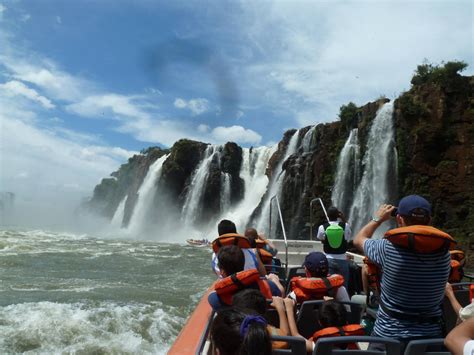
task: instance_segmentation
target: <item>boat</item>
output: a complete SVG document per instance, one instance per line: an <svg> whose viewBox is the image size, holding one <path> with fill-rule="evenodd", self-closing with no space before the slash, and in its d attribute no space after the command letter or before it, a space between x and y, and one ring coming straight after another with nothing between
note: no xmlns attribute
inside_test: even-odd
<svg viewBox="0 0 474 355"><path fill-rule="evenodd" d="M207 300L209 293L213 291L215 285L211 285L206 291L169 350L168 354L174 355L183 354L208 354L211 346L209 338L212 321L215 314ZM283 223L281 221L283 233L283 239L269 239L279 249L276 258L281 259L283 267L279 267L279 277L288 285L290 279L305 270L301 266L306 255L311 251L323 251L323 243L316 240L287 240ZM361 307L355 308L358 312L359 321L364 318L375 320L378 309L368 307L365 303L366 295L355 295L350 302ZM473 297L472 290L473 275L465 275L468 282L456 284L457 291L456 296L463 306L467 305ZM446 298L443 305L443 313L446 330L450 330L456 325L457 317L454 313L448 300ZM362 266L364 257L358 253L346 252L347 258L352 261L352 265ZM442 345L442 339L429 339L425 341L430 345ZM360 343L361 349L367 349L367 344L363 338L369 339L369 337L361 337ZM267 320L272 317L268 315Z"/></svg>
<svg viewBox="0 0 474 355"><path fill-rule="evenodd" d="M209 240L205 239L187 239L186 241L189 245L197 247L209 247L211 246L211 242Z"/></svg>

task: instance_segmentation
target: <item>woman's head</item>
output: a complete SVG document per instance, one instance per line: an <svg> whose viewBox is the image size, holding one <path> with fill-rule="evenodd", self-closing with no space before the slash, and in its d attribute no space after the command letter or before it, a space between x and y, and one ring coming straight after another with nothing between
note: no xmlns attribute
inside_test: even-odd
<svg viewBox="0 0 474 355"><path fill-rule="evenodd" d="M319 310L319 321L322 327L330 327L334 326L338 327L343 326L347 324L347 314L346 309L344 305L333 300L325 301L321 306Z"/></svg>
<svg viewBox="0 0 474 355"><path fill-rule="evenodd" d="M250 354L248 355L266 354L270 355L272 352L270 338L266 328L267 324L264 318L260 316L250 315L246 315L240 311L235 309L226 309L218 313L213 322L210 335L212 343L217 351L221 355L227 355Z"/></svg>

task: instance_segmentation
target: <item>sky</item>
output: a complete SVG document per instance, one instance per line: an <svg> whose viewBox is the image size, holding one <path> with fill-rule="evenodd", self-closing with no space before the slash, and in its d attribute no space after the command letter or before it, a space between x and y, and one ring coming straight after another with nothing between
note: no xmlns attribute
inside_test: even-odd
<svg viewBox="0 0 474 355"><path fill-rule="evenodd" d="M48 203L48 208L67 198L76 199L90 196L94 186L137 152L152 145L170 148L177 139L186 138L217 144L234 141L245 147L276 144L286 130L336 120L340 106L350 101L362 105L383 95L393 99L410 87L410 79L417 65L426 60L435 63L452 60L463 60L469 64L466 75L473 75L473 6L471 1L156 1L147 0L42 1L0 0L0 191L11 191L24 201Z"/></svg>

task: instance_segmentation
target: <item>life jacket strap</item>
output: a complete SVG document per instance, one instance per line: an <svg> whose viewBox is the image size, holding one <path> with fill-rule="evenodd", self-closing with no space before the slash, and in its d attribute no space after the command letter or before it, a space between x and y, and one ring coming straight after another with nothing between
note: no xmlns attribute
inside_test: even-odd
<svg viewBox="0 0 474 355"><path fill-rule="evenodd" d="M245 287L245 285L238 279L236 274L233 274L229 277L231 277L231 279L236 286L240 289L246 288Z"/></svg>
<svg viewBox="0 0 474 355"><path fill-rule="evenodd" d="M327 277L322 277L322 279L326 287L328 296L335 298L335 293L336 293L333 287Z"/></svg>

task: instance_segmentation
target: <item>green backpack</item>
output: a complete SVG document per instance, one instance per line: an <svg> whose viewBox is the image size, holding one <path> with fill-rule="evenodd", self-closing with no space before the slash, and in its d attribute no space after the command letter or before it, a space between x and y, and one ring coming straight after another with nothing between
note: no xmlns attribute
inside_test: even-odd
<svg viewBox="0 0 474 355"><path fill-rule="evenodd" d="M326 224L325 226L325 230L326 238L331 248L335 249L339 248L343 244L344 238L344 232L345 224L343 223L339 223L337 224Z"/></svg>

